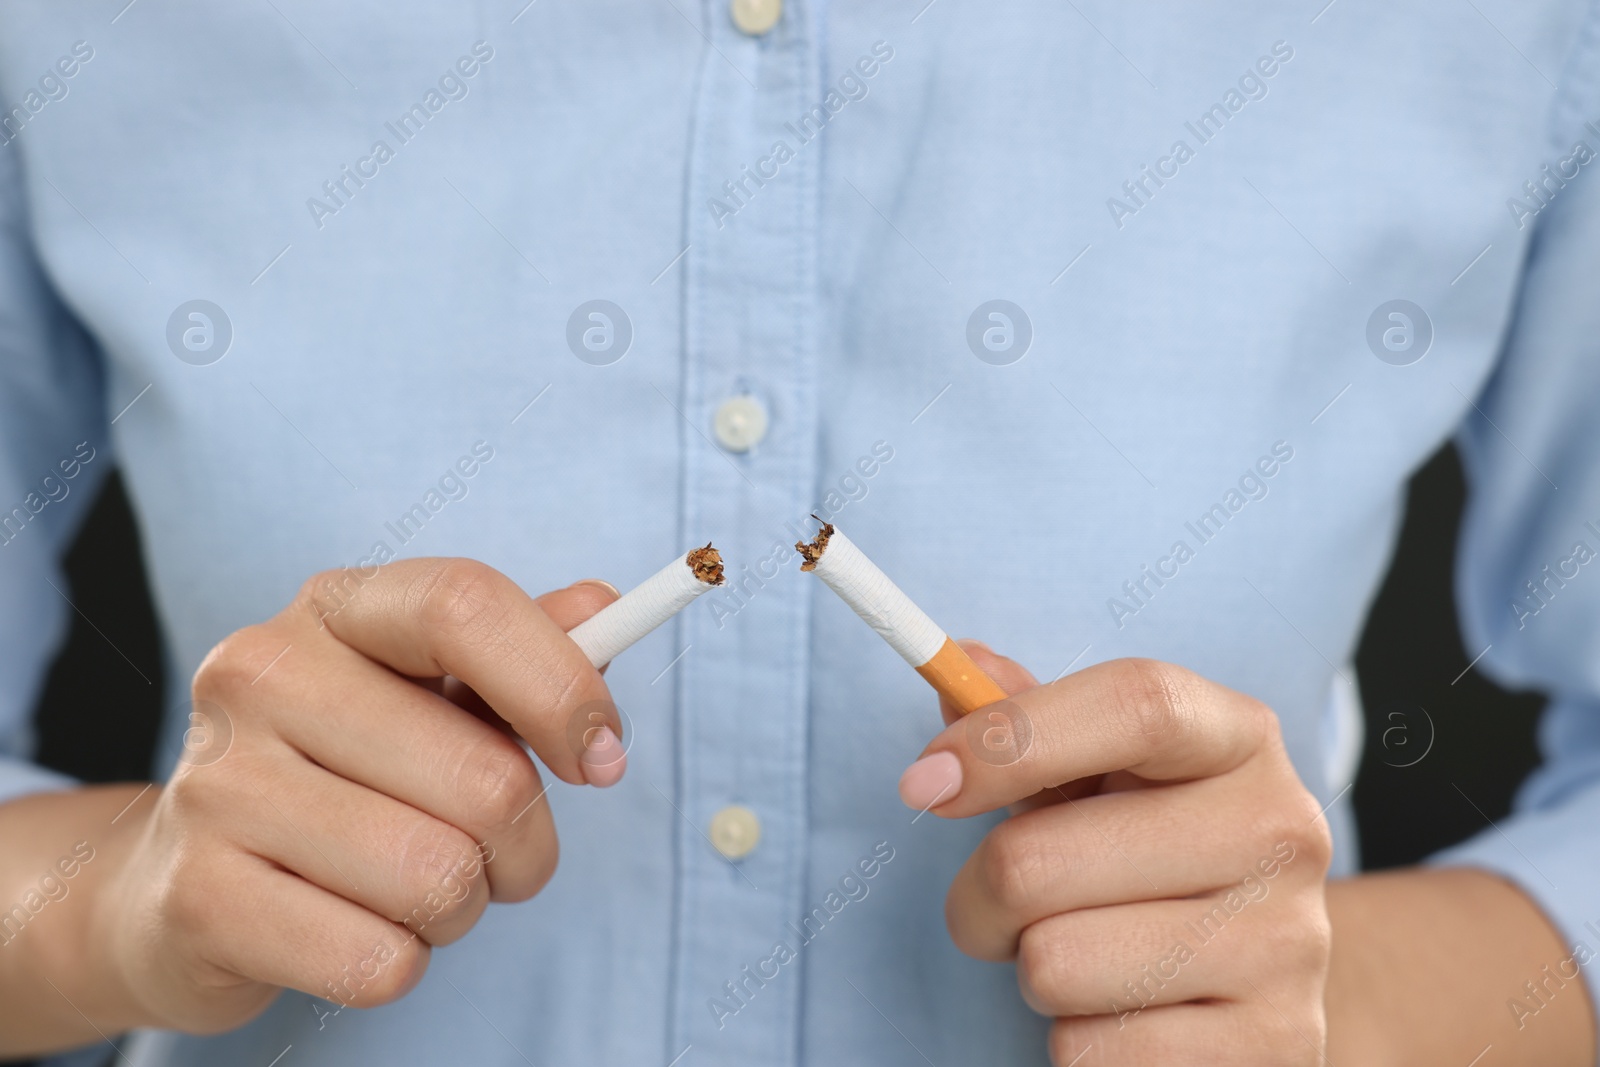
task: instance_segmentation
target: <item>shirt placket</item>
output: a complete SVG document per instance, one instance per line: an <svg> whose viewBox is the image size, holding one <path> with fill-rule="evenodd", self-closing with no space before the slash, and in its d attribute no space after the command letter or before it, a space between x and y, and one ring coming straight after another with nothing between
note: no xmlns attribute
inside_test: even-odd
<svg viewBox="0 0 1600 1067"><path fill-rule="evenodd" d="M680 630L685 650L676 670L679 754L673 800L678 809L673 1028L668 1057L686 1053L707 1063L793 1064L799 1049L804 953L789 925L799 915L807 852L807 710L811 582L800 582L791 549L816 483L815 321L817 313L816 226L819 145L800 142L788 127L817 100L818 58L810 5L794 0L707 0L698 14L706 41L692 130L685 210L683 428L685 528L700 543L713 538L728 560L727 583L687 612Z"/></svg>

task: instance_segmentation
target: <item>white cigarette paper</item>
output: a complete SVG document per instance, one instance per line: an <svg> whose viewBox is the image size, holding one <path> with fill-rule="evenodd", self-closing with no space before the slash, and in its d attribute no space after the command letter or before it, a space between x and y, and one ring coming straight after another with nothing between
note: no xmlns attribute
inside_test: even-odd
<svg viewBox="0 0 1600 1067"><path fill-rule="evenodd" d="M819 540L816 558L807 557L806 565L913 667L922 667L934 658L947 640L945 632L902 591L838 529L830 526Z"/></svg>
<svg viewBox="0 0 1600 1067"><path fill-rule="evenodd" d="M569 632L568 636L581 648L593 666L601 667L685 608L697 598L724 581L720 554L709 544L676 559L592 617Z"/></svg>
<svg viewBox="0 0 1600 1067"><path fill-rule="evenodd" d="M963 715L1007 698L1005 691L976 665L968 655L836 527L824 522L814 541L795 545L805 561L801 569L813 572Z"/></svg>

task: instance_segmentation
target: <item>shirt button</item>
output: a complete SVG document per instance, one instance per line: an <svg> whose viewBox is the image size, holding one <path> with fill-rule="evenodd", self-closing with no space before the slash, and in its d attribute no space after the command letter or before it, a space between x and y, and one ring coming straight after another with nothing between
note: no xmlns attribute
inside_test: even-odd
<svg viewBox="0 0 1600 1067"><path fill-rule="evenodd" d="M728 860L737 860L751 853L759 843L761 831L760 822L756 814L747 807L734 805L723 808L714 815L710 824L710 838L715 848Z"/></svg>
<svg viewBox="0 0 1600 1067"><path fill-rule="evenodd" d="M767 33L777 22L782 12L782 0L730 0L731 18L740 31L748 35L757 36Z"/></svg>
<svg viewBox="0 0 1600 1067"><path fill-rule="evenodd" d="M748 451L762 440L767 432L768 420L764 407L753 396L743 395L730 398L718 407L714 417L714 431L719 442L727 450L740 453Z"/></svg>

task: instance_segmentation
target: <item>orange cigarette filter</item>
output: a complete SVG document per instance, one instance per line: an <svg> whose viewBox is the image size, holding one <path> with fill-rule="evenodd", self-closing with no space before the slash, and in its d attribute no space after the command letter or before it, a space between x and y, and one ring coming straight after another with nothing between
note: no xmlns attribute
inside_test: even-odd
<svg viewBox="0 0 1600 1067"><path fill-rule="evenodd" d="M1006 699L1008 695L995 681L982 671L954 640L946 637L939 650L928 662L914 669L938 692L945 697L964 715L995 702Z"/></svg>
<svg viewBox="0 0 1600 1067"><path fill-rule="evenodd" d="M1006 698L1007 694L966 655L964 651L837 528L825 522L814 541L795 544L803 559L802 569L813 572L963 715Z"/></svg>

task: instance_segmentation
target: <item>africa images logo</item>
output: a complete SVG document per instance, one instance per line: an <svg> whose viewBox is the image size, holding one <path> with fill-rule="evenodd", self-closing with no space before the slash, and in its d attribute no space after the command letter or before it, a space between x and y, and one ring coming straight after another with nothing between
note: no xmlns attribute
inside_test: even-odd
<svg viewBox="0 0 1600 1067"><path fill-rule="evenodd" d="M231 346L233 331L230 319L220 306L208 300L194 299L179 305L169 316L165 333L169 348L177 358L190 365L205 366L216 363L225 356Z"/></svg>

